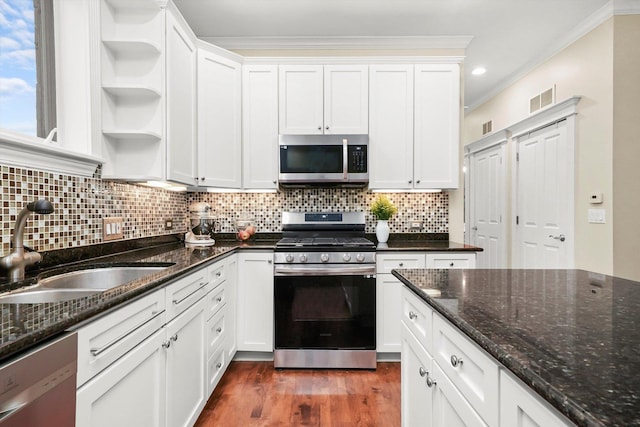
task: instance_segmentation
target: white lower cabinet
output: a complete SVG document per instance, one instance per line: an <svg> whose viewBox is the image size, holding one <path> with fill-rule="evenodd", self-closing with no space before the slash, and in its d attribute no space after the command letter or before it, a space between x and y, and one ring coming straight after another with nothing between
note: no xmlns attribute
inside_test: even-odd
<svg viewBox="0 0 640 427"><path fill-rule="evenodd" d="M161 344L166 341L165 332L162 328L77 390L76 405L76 427L108 427L117 426L128 427L151 426L168 426L165 422L166 400L166 353Z"/></svg>
<svg viewBox="0 0 640 427"><path fill-rule="evenodd" d="M79 362L76 416L76 427L114 426L189 427L194 425L206 402L235 353L235 338L229 338L230 328L234 328L237 255L232 255L177 280L169 285L79 328L78 358Z"/></svg>
<svg viewBox="0 0 640 427"><path fill-rule="evenodd" d="M503 370L500 375L500 418L501 426L518 427L566 427L575 425L566 419L547 403L530 390L510 373Z"/></svg>
<svg viewBox="0 0 640 427"><path fill-rule="evenodd" d="M430 253L426 255L426 268L443 269L459 268L463 269L476 267L476 252L464 252L460 253L452 252L444 252L442 253Z"/></svg>
<svg viewBox="0 0 640 427"><path fill-rule="evenodd" d="M574 425L468 338L459 331L425 302L420 300L409 288L402 286L403 314L401 323L402 335L401 362L401 414L403 427L431 426L436 427L488 426L495 427L566 427Z"/></svg>
<svg viewBox="0 0 640 427"><path fill-rule="evenodd" d="M166 418L167 426L177 427L190 426L194 425L208 398L206 379L206 364L205 360L206 350L206 327L206 299L201 299L165 326L167 340L164 344L167 352L167 393Z"/></svg>
<svg viewBox="0 0 640 427"><path fill-rule="evenodd" d="M273 259L273 252L241 252L238 259L237 332L237 346L239 351L273 352L273 330L274 326L273 311L274 302Z"/></svg>

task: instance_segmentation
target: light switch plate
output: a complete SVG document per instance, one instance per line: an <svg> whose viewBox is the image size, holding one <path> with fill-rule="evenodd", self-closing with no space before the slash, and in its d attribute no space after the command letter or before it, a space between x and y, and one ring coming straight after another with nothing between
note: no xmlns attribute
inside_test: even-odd
<svg viewBox="0 0 640 427"><path fill-rule="evenodd" d="M588 223L602 224L606 223L606 213L605 209L588 209Z"/></svg>
<svg viewBox="0 0 640 427"><path fill-rule="evenodd" d="M124 222L122 217L104 217L103 220L103 241L108 241L122 239L124 238Z"/></svg>

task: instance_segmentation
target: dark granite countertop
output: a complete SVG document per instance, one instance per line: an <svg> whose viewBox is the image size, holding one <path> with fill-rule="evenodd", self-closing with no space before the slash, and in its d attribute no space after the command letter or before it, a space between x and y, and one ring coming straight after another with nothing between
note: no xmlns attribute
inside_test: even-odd
<svg viewBox="0 0 640 427"><path fill-rule="evenodd" d="M581 270L452 270L401 269L392 271L403 283L566 416L580 426L640 426L640 300L640 283ZM440 297L429 296L425 289L439 289Z"/></svg>
<svg viewBox="0 0 640 427"><path fill-rule="evenodd" d="M29 274L25 281L8 284L5 279L0 279L0 292L3 293L36 283L39 278L81 269L142 263L175 263L164 270L93 296L55 303L27 304L0 304L0 363L25 351L37 344L55 336L81 322L165 285L189 272L205 266L209 262L232 253L236 250L273 250L276 240L266 238L244 243L233 240L218 240L215 246L200 248L185 247L184 243L171 239L164 239L160 242L147 242L148 246L106 255L102 254L103 248L83 248L85 256L101 253L100 256ZM129 246L141 246L132 241Z"/></svg>

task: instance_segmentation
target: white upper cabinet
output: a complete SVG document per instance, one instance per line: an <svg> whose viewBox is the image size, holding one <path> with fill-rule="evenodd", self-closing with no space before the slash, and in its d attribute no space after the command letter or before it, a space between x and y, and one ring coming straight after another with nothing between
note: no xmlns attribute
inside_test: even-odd
<svg viewBox="0 0 640 427"><path fill-rule="evenodd" d="M243 187L251 189L277 189L278 164L278 65L248 65L243 67L242 94L243 162Z"/></svg>
<svg viewBox="0 0 640 427"><path fill-rule="evenodd" d="M412 186L413 174L413 103L414 99L413 76L413 65L370 65L370 102L369 106L371 121L369 132L370 162L370 189L400 189Z"/></svg>
<svg viewBox="0 0 640 427"><path fill-rule="evenodd" d="M324 134L368 134L368 66L364 65L347 66L341 65L324 66Z"/></svg>
<svg viewBox="0 0 640 427"><path fill-rule="evenodd" d="M460 91L459 65L455 64L419 64L415 65L385 65L371 66L370 111L371 118L370 133L370 189L446 189L458 187L459 165Z"/></svg>
<svg viewBox="0 0 640 427"><path fill-rule="evenodd" d="M173 10L173 7L168 7L166 15L166 99L167 111L166 115L167 131L167 179L190 185L194 184L195 174L195 154L196 136L195 131L196 109L196 37L178 12Z"/></svg>
<svg viewBox="0 0 640 427"><path fill-rule="evenodd" d="M197 72L198 92L197 96L198 114L198 147L197 151L198 165L198 185L205 186L231 188L241 188L241 67L240 63L222 56L216 52L219 48L200 41L198 51L198 67Z"/></svg>
<svg viewBox="0 0 640 427"><path fill-rule="evenodd" d="M342 65L338 66L306 65L279 66L279 134L366 134L368 130L368 78L366 65Z"/></svg>
<svg viewBox="0 0 640 427"><path fill-rule="evenodd" d="M435 188L439 189L458 188L459 174L460 90L460 73L458 64L430 64L415 66L415 130L414 153L414 188L427 189Z"/></svg>

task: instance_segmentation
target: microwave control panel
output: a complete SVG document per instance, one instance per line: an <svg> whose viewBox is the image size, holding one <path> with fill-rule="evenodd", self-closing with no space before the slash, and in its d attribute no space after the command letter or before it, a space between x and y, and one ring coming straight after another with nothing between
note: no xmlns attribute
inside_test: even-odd
<svg viewBox="0 0 640 427"><path fill-rule="evenodd" d="M348 173L367 173L367 145L348 145Z"/></svg>

